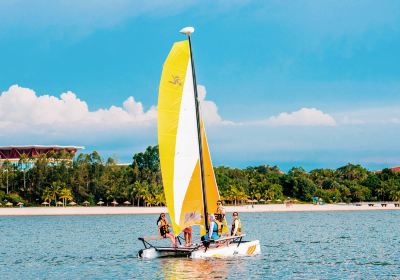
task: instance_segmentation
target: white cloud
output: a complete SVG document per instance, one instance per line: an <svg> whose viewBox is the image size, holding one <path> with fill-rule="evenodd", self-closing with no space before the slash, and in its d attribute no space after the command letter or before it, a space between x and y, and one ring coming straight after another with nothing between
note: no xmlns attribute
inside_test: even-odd
<svg viewBox="0 0 400 280"><path fill-rule="evenodd" d="M59 96L37 94L31 89L13 85L7 90L0 93L0 145L56 144L65 145L78 145L87 147L88 151L97 150L107 156L112 155L122 156L123 160L129 160L131 153L143 150L147 145L157 145L157 108L153 106L146 110L140 102L136 101L134 97L130 96L119 106L114 105L109 107L96 110L90 110L86 102L78 98L76 94L70 91L63 93ZM218 109L215 103L205 99L206 91L204 86L199 86L200 102L207 127L217 127L221 124L230 123L223 120L218 113Z"/></svg>
<svg viewBox="0 0 400 280"><path fill-rule="evenodd" d="M70 130L100 133L122 130L132 130L150 127L155 131L157 116L157 110L155 106L145 110L142 103L137 101L134 97L130 96L119 106L115 105L109 107L90 111L87 103L77 97L75 93L68 91L59 96L45 95L38 95L31 89L14 85L0 94L0 136L4 137L5 132L9 135L15 134L22 135L27 133L40 134L50 133L61 135L72 132ZM257 120L249 122L235 122L223 119L219 113L217 103L206 99L206 88L199 84L198 91L203 119L208 127L225 125L288 126L324 126L347 125L370 125L374 124L381 125L396 125L400 123L400 107L396 106L355 110L348 112L339 112L331 115L315 108L302 108L293 112L283 112L263 120Z"/></svg>
<svg viewBox="0 0 400 280"><path fill-rule="evenodd" d="M332 126L336 125L335 119L331 116L315 108L302 108L299 110L291 113L283 112L276 116L273 116L261 122L268 125L279 126L291 125L298 126Z"/></svg>
<svg viewBox="0 0 400 280"><path fill-rule="evenodd" d="M70 91L61 94L59 97L50 95L38 95L31 89L14 85L0 94L0 136L7 131L7 135L25 135L29 134L40 135L47 135L70 136L71 132L90 134L94 137L106 133L114 133L116 138L127 131L132 131L146 127L151 127L154 135L157 118L157 109L154 105L150 109L145 110L141 102L136 101L134 97L130 96L123 102L122 106L113 105L108 108L103 108L93 111L89 110L88 104L84 101L78 98L76 94ZM207 126L231 123L222 119L218 112L217 105L213 102L205 99L206 94L206 90L204 86L198 85L199 97L203 116Z"/></svg>
<svg viewBox="0 0 400 280"><path fill-rule="evenodd" d="M42 132L46 128L55 131L67 131L72 127L77 127L87 129L93 128L101 130L105 130L111 127L114 129L128 124L136 126L150 125L154 124L157 116L155 107L151 107L148 111L144 111L143 106L140 102L136 102L133 97L130 97L124 102L122 107L112 106L107 109L101 109L94 111L90 111L86 102L81 100L73 93L69 91L60 95L59 97L48 95L37 95L33 90L16 85L14 85L0 95L0 128L9 131L15 131L20 129L37 131L38 126Z"/></svg>
<svg viewBox="0 0 400 280"><path fill-rule="evenodd" d="M218 112L218 108L216 104L213 101L205 100L206 96L206 89L203 85L199 85L197 86L198 90L198 95L200 103L202 115L204 122L208 125L229 124L233 124L233 122L225 120L222 119Z"/></svg>
<svg viewBox="0 0 400 280"><path fill-rule="evenodd" d="M314 108L303 108L297 111L278 114L262 121L237 123L242 125L220 125L230 122L223 119L218 113L218 108L215 103L206 99L206 89L200 86L199 95L206 123L211 152L216 164L252 164L257 163L280 164L280 162L312 162L321 167L325 164L344 164L350 161L368 164L367 157L375 163L379 158L383 163L394 162L399 159L400 151L397 144L399 137L399 129L392 129L400 119L400 109L393 107L390 111L386 108L376 109L373 115L371 110L350 114L336 114L332 116ZM133 153L144 150L146 146L157 144L156 119L157 115L156 108L145 109L142 104L130 96L121 105L97 110L90 110L88 104L71 92L64 93L59 96L40 95L29 89L15 85L0 94L0 145L45 144L80 145L88 147L86 151L96 150L105 156L116 155L125 162L130 162ZM388 121L388 125L381 125L378 121L373 125L361 125L353 126L343 125L342 115L348 115L350 120L360 120L370 122L375 119ZM288 124L294 126L287 129ZM376 135L385 135L377 138Z"/></svg>

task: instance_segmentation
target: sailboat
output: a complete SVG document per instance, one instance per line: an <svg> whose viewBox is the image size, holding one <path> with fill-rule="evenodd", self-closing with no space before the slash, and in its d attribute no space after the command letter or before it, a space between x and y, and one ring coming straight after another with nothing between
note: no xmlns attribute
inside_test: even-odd
<svg viewBox="0 0 400 280"><path fill-rule="evenodd" d="M164 64L159 88L158 107L158 136L161 170L166 203L174 234L178 236L185 228L196 225L200 226L200 236L206 235L209 227L209 213L216 213L217 203L220 197L214 173L206 136L205 129L199 106L196 77L191 41L191 35L194 31L194 27L186 27L179 31L187 36L187 40L175 42ZM140 238L145 248L139 251L139 256L143 258L155 258L159 257L180 256L195 258L201 258L255 255L261 253L259 240L249 241L242 240L245 235L222 237L206 245L200 244L189 247L159 247L152 244L145 238Z"/></svg>

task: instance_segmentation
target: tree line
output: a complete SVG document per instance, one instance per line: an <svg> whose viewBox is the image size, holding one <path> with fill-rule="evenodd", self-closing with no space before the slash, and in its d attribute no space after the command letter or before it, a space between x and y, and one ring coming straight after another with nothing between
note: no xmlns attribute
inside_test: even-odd
<svg viewBox="0 0 400 280"><path fill-rule="evenodd" d="M71 155L64 152L42 155L32 162L26 155L22 155L18 163L14 164L7 161L0 166L0 203L10 202L15 204L22 201L25 205L38 205L45 201L51 205L64 204L73 200L79 204L88 201L92 206L102 200L106 205L112 201L122 202L127 201L136 206L159 206L166 205L162 185L158 150L158 146L150 146L144 152L134 154L132 164L123 166L118 164L113 158L103 159L96 151L89 154L79 154L74 160ZM389 200L400 201L400 173L387 169L377 172L370 171L360 165L348 164L337 169L315 169L308 172L300 167L294 167L286 173L282 172L278 167L265 165L241 169L222 166L215 168L215 175L222 199L231 204L241 203L248 200L275 202L290 198L309 203L316 195L328 203L341 202L381 201Z"/></svg>

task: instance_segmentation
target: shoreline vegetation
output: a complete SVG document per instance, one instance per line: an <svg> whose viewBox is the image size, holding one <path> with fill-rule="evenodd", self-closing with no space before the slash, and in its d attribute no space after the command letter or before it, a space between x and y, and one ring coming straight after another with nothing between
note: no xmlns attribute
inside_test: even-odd
<svg viewBox="0 0 400 280"><path fill-rule="evenodd" d="M112 157L105 160L96 152L89 154L79 154L74 160L68 152L52 153L33 159L22 153L19 161L13 164L7 161L0 165L0 209L3 213L12 209L23 212L27 209L44 209L44 207L29 207L34 206L47 205L45 212L60 211L51 209L71 209L65 206L84 205L88 206L105 205L123 205L128 207L75 207L79 209L129 209L153 208L166 205L162 185L158 152L158 146L149 146L144 152L135 154L131 165L119 165ZM355 208L352 204L356 205L368 201L377 206L379 201L394 201L381 208L388 209L400 200L400 173L386 168L378 172L369 171L361 165L348 164L336 169L315 169L308 172L300 167L294 167L285 174L276 166L263 165L241 169L222 166L214 168L217 182L222 200L228 205L256 204L253 209L278 209L269 205L289 201L293 205L291 209L297 209L316 206L308 203L313 202L323 209L335 206L344 208L339 203ZM370 211L377 207L367 206ZM64 210L74 212L79 210ZM12 208L22 206L22 208Z"/></svg>

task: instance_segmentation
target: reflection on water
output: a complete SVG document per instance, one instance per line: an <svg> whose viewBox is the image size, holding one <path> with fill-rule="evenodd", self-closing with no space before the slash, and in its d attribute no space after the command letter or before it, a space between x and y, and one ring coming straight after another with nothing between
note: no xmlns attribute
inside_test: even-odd
<svg viewBox="0 0 400 280"><path fill-rule="evenodd" d="M173 280L178 279L191 279L195 278L202 279L225 279L229 274L229 266L231 266L233 261L237 262L237 260L231 260L227 261L222 259L207 260L203 260L181 259L178 258L174 259L162 259L160 263L164 278Z"/></svg>

